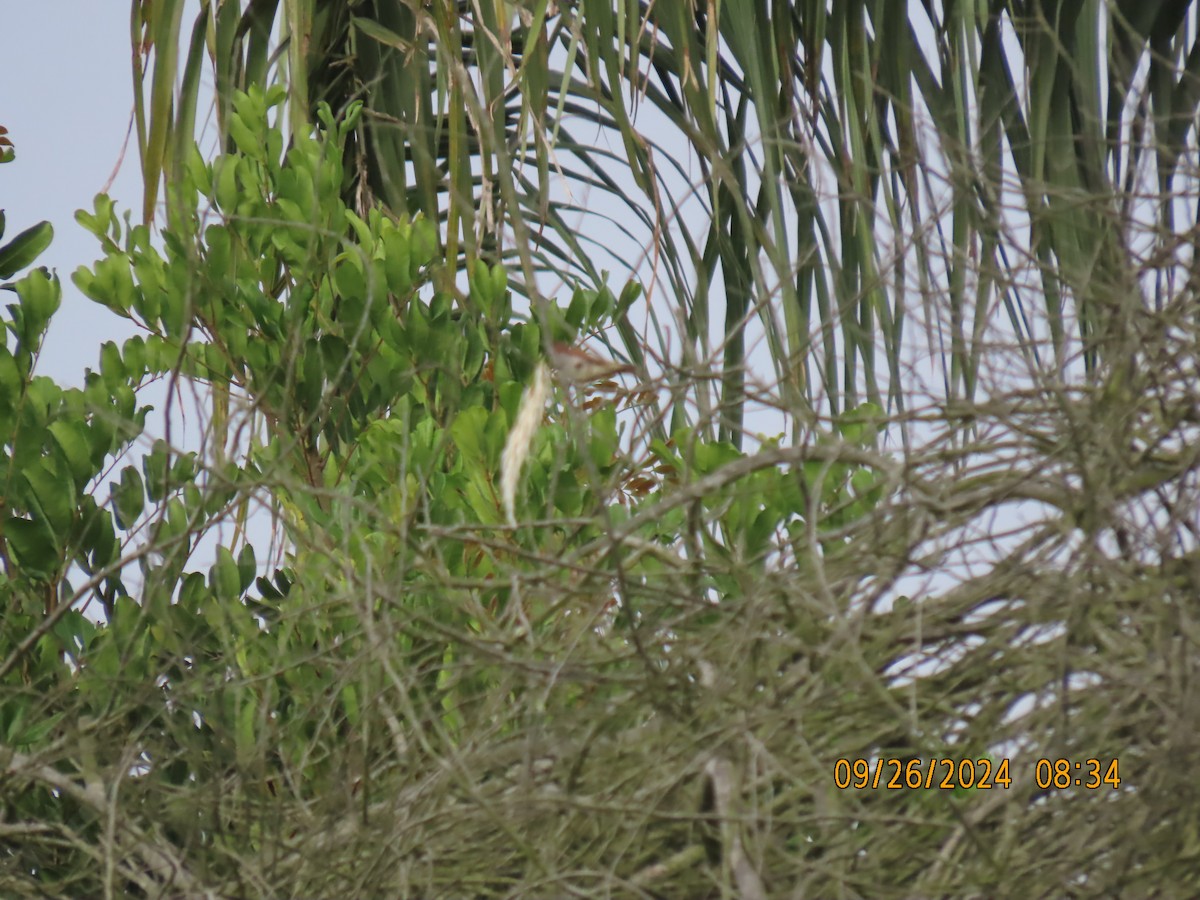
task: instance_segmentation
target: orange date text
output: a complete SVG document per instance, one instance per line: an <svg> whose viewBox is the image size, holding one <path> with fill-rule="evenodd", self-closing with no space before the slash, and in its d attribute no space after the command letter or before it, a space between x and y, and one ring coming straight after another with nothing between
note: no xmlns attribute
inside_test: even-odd
<svg viewBox="0 0 1200 900"><path fill-rule="evenodd" d="M883 788L890 790L939 790L1011 788L1010 760L1005 758L994 760L985 758L956 760L951 758L912 759L882 758L871 760L863 758L838 758L834 765L834 784L839 789Z"/></svg>

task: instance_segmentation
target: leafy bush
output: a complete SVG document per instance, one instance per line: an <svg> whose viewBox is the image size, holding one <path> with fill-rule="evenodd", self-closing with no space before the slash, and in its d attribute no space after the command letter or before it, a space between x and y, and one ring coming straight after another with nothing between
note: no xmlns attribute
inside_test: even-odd
<svg viewBox="0 0 1200 900"><path fill-rule="evenodd" d="M0 733L11 754L5 818L26 831L5 860L4 890L91 896L114 890L155 896L216 886L229 896L322 895L360 885L396 891L439 856L504 838L522 849L495 872L438 867L428 890L488 894L534 876L551 833L505 821L479 801L533 782L560 790L600 791L620 779L622 745L647 729L673 744L697 723L723 636L753 596L794 570L810 532L831 560L847 550L847 524L864 520L886 492L886 460L873 454L875 408L862 407L805 456L773 446L753 457L689 431L633 437L611 391L559 389L527 451L516 526L505 525L496 481L506 438L547 339L602 328L620 305L610 293L577 291L567 306L516 316L503 266L473 265L467 292L456 289L433 222L351 212L341 199L342 153L358 109L338 121L323 108L319 133L291 142L269 120L282 92L239 94L230 128L238 150L207 163L194 151L175 190L195 212L175 215L159 248L103 195L77 219L100 240L104 257L73 275L80 290L144 331L121 346L105 344L83 390L64 390L32 372L39 344L60 297L57 279L39 270L20 279L7 328L16 343L0 352L6 479ZM138 395L153 380L206 387L210 419L198 451L161 439L136 447L151 410ZM630 850L578 816L553 840L564 860L613 866ZM755 623L760 673L788 665L796 620ZM668 815L649 829L656 841L628 859L635 871L652 865L662 846L687 845L694 826ZM371 873L370 850L351 836L382 826L410 874ZM261 504L284 526L286 559L276 566L249 538ZM193 568L203 539L234 523L206 572ZM653 802L695 813L702 804L678 783ZM439 834L430 816L444 816L455 830Z"/></svg>

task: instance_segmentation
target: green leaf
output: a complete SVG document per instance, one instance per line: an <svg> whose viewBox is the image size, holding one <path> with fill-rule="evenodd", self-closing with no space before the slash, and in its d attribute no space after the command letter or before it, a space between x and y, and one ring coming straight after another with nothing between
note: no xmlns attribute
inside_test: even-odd
<svg viewBox="0 0 1200 900"><path fill-rule="evenodd" d="M485 431L486 467L489 471L494 471L498 465L506 442L509 430L509 423L505 410L501 408L496 410L489 415Z"/></svg>
<svg viewBox="0 0 1200 900"><path fill-rule="evenodd" d="M206 585L203 575L198 572L191 572L184 576L179 593L179 606L189 610L197 609L207 597Z"/></svg>
<svg viewBox="0 0 1200 900"><path fill-rule="evenodd" d="M6 405L11 409L23 392L23 380L15 358L7 348L0 342L0 404Z"/></svg>
<svg viewBox="0 0 1200 900"><path fill-rule="evenodd" d="M361 263L361 258L356 251L361 251L369 254L373 248L374 238L370 225L352 211L347 209L344 213L344 219L351 227L358 239L358 247L346 251L355 256Z"/></svg>
<svg viewBox="0 0 1200 900"><path fill-rule="evenodd" d="M235 743L237 758L242 765L250 765L257 754L256 726L257 722L257 706L253 701L254 695L249 689L243 689L240 693L240 703L237 713L235 735Z"/></svg>
<svg viewBox="0 0 1200 900"><path fill-rule="evenodd" d="M31 493L24 498L29 507L38 511L56 535L65 535L71 526L75 511L75 495L73 481L57 470L53 457L44 457L25 469L20 475Z"/></svg>
<svg viewBox="0 0 1200 900"><path fill-rule="evenodd" d="M873 446L878 435L880 423L886 422L886 417L880 405L870 402L865 402L835 418L835 426L846 441L866 447Z"/></svg>
<svg viewBox="0 0 1200 900"><path fill-rule="evenodd" d="M84 547L88 554L93 573L104 568L117 558L120 550L120 544L116 537L112 516L106 509L98 509L92 514L85 513L87 530L84 540ZM94 499L91 505L95 506Z"/></svg>
<svg viewBox="0 0 1200 900"><path fill-rule="evenodd" d="M143 511L145 502L144 486L140 473L132 466L128 466L123 469L119 485L115 482L110 483L110 493L113 503L117 527L123 530L129 530Z"/></svg>
<svg viewBox="0 0 1200 900"><path fill-rule="evenodd" d="M641 296L642 288L640 282L630 280L623 289L617 302L616 309L614 313L614 319L618 321L624 317L637 299Z"/></svg>
<svg viewBox="0 0 1200 900"><path fill-rule="evenodd" d="M128 378L135 383L140 382L146 373L146 344L142 336L134 336L126 341L123 347L122 354Z"/></svg>
<svg viewBox="0 0 1200 900"><path fill-rule="evenodd" d="M241 580L237 564L228 548L222 546L217 548L217 560L210 570L209 585L217 599L233 600L241 595Z"/></svg>
<svg viewBox="0 0 1200 900"><path fill-rule="evenodd" d="M185 171L194 188L207 196L211 195L212 185L212 167L206 162L197 145L192 143L185 160Z"/></svg>
<svg viewBox="0 0 1200 900"><path fill-rule="evenodd" d="M411 42L385 27L373 19L362 17L353 17L351 21L352 25L361 32L379 43L397 50L408 52L414 48Z"/></svg>
<svg viewBox="0 0 1200 900"><path fill-rule="evenodd" d="M324 381L325 373L319 345L315 339L309 339L303 352L301 364L303 375L295 393L303 410L319 410L324 389Z"/></svg>
<svg viewBox="0 0 1200 900"><path fill-rule="evenodd" d="M490 525L500 522L500 514L494 492L487 483L487 475L482 471L476 468L471 474L464 488L464 493L468 503L479 522Z"/></svg>
<svg viewBox="0 0 1200 900"><path fill-rule="evenodd" d="M577 289L574 293L565 314L565 318L574 331L578 331L588 317L588 313L591 303L595 296L593 292Z"/></svg>
<svg viewBox="0 0 1200 900"><path fill-rule="evenodd" d="M342 114L342 120L338 130L339 137L343 139L356 128L364 107L364 102L361 100L354 100L345 107Z"/></svg>
<svg viewBox="0 0 1200 900"><path fill-rule="evenodd" d="M88 429L82 421L73 418L56 420L49 425L48 429L67 463L77 488L81 490L96 472L91 460L91 449Z"/></svg>
<svg viewBox="0 0 1200 900"><path fill-rule="evenodd" d="M697 442L694 446L694 466L698 474L707 475L724 465L739 459L741 455L732 445L725 442Z"/></svg>
<svg viewBox="0 0 1200 900"><path fill-rule="evenodd" d="M139 128L139 134L145 134L145 147L143 151L143 221L152 221L161 177L168 166L171 126L174 120L174 106L179 52L178 42L183 5L182 0L160 0L154 7L154 14L147 17L151 26L146 33L153 43L155 60L151 86L149 129ZM138 117L144 115L144 97L140 82L138 88Z"/></svg>
<svg viewBox="0 0 1200 900"><path fill-rule="evenodd" d="M775 510L769 507L767 509L760 511L746 528L745 533L746 553L752 559L758 559L769 550L768 542L774 533L778 524L778 516Z"/></svg>
<svg viewBox="0 0 1200 900"><path fill-rule="evenodd" d="M500 263L491 268L490 278L493 306L491 311L494 319L502 324L507 321L507 317L504 313L508 284L508 272L506 267Z"/></svg>
<svg viewBox="0 0 1200 900"><path fill-rule="evenodd" d="M92 300L105 306L120 316L128 318L130 309L137 295L128 261L124 256L113 255L97 262L93 273L85 267L78 268L72 276L72 280L81 291Z"/></svg>
<svg viewBox="0 0 1200 900"><path fill-rule="evenodd" d="M384 267L389 291L400 296L406 295L412 285L411 262L411 250L409 237L398 228L390 228L383 233L382 240L385 254Z"/></svg>
<svg viewBox="0 0 1200 900"><path fill-rule="evenodd" d="M222 157L216 165L216 171L214 197L221 210L230 213L236 210L240 192L237 180L237 170L236 159L232 157Z"/></svg>
<svg viewBox="0 0 1200 900"><path fill-rule="evenodd" d="M23 231L9 242L0 248L0 278L8 278L30 265L50 244L53 238L53 227L49 222L43 221Z"/></svg>
<svg viewBox="0 0 1200 900"><path fill-rule="evenodd" d="M238 556L237 565L241 588L241 592L245 592L254 581L257 569L254 547L247 542L242 548Z"/></svg>
<svg viewBox="0 0 1200 900"><path fill-rule="evenodd" d="M260 161L265 160L265 155L257 128L244 122L240 115L233 115L228 122L229 134L233 139L239 151L248 157Z"/></svg>
<svg viewBox="0 0 1200 900"><path fill-rule="evenodd" d="M590 454L593 462L599 469L605 469L611 464L618 445L618 435L616 425L616 414L615 407L609 405L593 411L590 421L591 427Z"/></svg>
<svg viewBox="0 0 1200 900"><path fill-rule="evenodd" d="M168 479L169 459L169 448L165 440L159 439L154 442L150 453L143 456L142 467L145 476L146 488L151 502L158 503L170 488Z"/></svg>
<svg viewBox="0 0 1200 900"><path fill-rule="evenodd" d="M161 298L161 305L160 316L165 336L169 339L177 339L183 336L185 329L185 317L187 310L187 297L174 291L166 291Z"/></svg>
<svg viewBox="0 0 1200 900"><path fill-rule="evenodd" d="M0 707L0 733L2 733L7 744L19 746L23 743L20 738L29 703L24 698L12 697Z"/></svg>
<svg viewBox="0 0 1200 900"><path fill-rule="evenodd" d="M474 466L482 466L486 464L486 456L483 449L483 438L488 416L487 411L481 407L471 407L460 412L451 426L450 433L464 459Z"/></svg>
<svg viewBox="0 0 1200 900"><path fill-rule="evenodd" d="M51 578L61 562L60 551L54 535L45 522L11 516L4 524L4 534L8 547L16 562L28 576L45 580Z"/></svg>
<svg viewBox="0 0 1200 900"><path fill-rule="evenodd" d="M118 349L114 342L109 341L102 344L100 358L100 371L105 383L112 385L126 380L126 370Z"/></svg>
<svg viewBox="0 0 1200 900"><path fill-rule="evenodd" d="M166 514L163 518L159 535L161 539L172 541L177 540L187 533L189 521L188 514L183 501L176 495L167 502Z"/></svg>
<svg viewBox="0 0 1200 900"><path fill-rule="evenodd" d="M264 600L280 600L283 596L266 576L258 576L255 581L256 586Z"/></svg>
<svg viewBox="0 0 1200 900"><path fill-rule="evenodd" d="M197 469L196 464L197 455L193 450L186 453L178 454L172 464L170 474L170 482L173 487L183 484L187 484L195 478Z"/></svg>
<svg viewBox="0 0 1200 900"><path fill-rule="evenodd" d="M341 256L334 271L334 279L338 293L345 301L354 298L366 298L366 281L361 268L361 261L355 252L347 252ZM353 325L357 325L357 318L350 316L346 316Z"/></svg>
<svg viewBox="0 0 1200 900"><path fill-rule="evenodd" d="M102 193L96 195L94 199L94 215L81 209L76 211L75 216L76 221L92 234L103 240L116 220L114 210L114 201L107 195Z"/></svg>
<svg viewBox="0 0 1200 900"><path fill-rule="evenodd" d="M61 300L61 290L57 277L48 275L44 269L33 270L17 284L17 291L21 300L21 308L26 317L26 328L28 333L22 337L31 344L37 343L53 315L58 310Z"/></svg>
<svg viewBox="0 0 1200 900"><path fill-rule="evenodd" d="M886 479L882 474L871 469L863 468L855 472L851 477L850 481L856 496L862 499L866 509L874 508L882 498Z"/></svg>
<svg viewBox="0 0 1200 900"><path fill-rule="evenodd" d="M418 218L412 224L412 236L411 241L413 262L418 267L426 265L432 261L438 246L437 229L428 219Z"/></svg>

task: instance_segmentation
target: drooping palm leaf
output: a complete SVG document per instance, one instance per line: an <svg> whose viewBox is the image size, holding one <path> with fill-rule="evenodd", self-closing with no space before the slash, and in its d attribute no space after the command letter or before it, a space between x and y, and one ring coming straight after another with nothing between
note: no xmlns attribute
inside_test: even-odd
<svg viewBox="0 0 1200 900"><path fill-rule="evenodd" d="M1030 343L1029 314L1045 318L1058 355L1069 338L1064 303L1074 310L1090 369L1099 363L1111 297L1134 292L1122 278L1121 179L1142 151L1121 152L1121 116L1136 88L1133 65L1147 47L1160 182L1169 186L1200 94L1188 72L1200 63L1178 30L1188 3L1118 4L1111 17L1102 3L947 4L919 9L888 2L714 3L442 3L418 7L390 0L350 4L314 1L235 3L201 4L221 109L234 89L265 78L272 60L286 68L294 127L304 128L317 102L367 101L346 187L363 204L382 203L397 213L421 211L444 221L446 245L468 265L479 255L515 249L529 290L536 284L532 237L552 233L573 254L589 255L567 234L574 191L602 216L623 205L633 210L646 260L668 260L665 305L679 309L690 353L711 356L710 338L720 334L724 431L741 439L746 323L758 320L785 402L793 412L824 406L830 412L884 391L900 406L902 339L915 299L923 308L923 329L944 354L946 391L969 396L976 391L982 334L999 299L1018 336ZM160 175L171 170L167 145L191 138L199 43L190 43L178 111L169 91L179 67L180 3L134 5L134 30L154 56L152 93L139 118L150 217ZM1005 277L1015 252L1034 260L1042 283L1036 294ZM560 262L559 276L596 279L605 264ZM668 157L696 163L688 182L663 171ZM703 222L683 213L692 190L705 197ZM1014 219L1004 179L1016 177L1023 202ZM1029 223L1026 246L1010 247L1014 220ZM563 138L588 123L590 148ZM605 182L606 201L573 158ZM268 52L272 33L283 39L282 55ZM946 180L943 188L919 182L933 172ZM1133 128L1149 112L1135 106Z"/></svg>

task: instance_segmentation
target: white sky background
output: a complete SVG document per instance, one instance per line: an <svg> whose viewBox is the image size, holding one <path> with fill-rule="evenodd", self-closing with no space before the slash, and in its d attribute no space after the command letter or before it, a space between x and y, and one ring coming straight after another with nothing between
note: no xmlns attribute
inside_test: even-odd
<svg viewBox="0 0 1200 900"><path fill-rule="evenodd" d="M132 324L83 296L70 281L72 271L101 257L99 242L73 220L77 208L92 209L94 195L104 190L120 159L133 105L128 1L120 0L56 0L40 3L0 0L0 122L15 145L17 159L0 168L0 205L7 213L6 239L45 218L55 227L54 242L36 263L56 269L63 286L63 304L53 319L36 371L66 386L82 386L85 366L98 367L100 345L107 340L122 342L137 332ZM120 209L133 209L140 220L142 189L135 139L131 139L127 154L108 191Z"/></svg>

